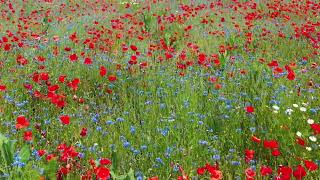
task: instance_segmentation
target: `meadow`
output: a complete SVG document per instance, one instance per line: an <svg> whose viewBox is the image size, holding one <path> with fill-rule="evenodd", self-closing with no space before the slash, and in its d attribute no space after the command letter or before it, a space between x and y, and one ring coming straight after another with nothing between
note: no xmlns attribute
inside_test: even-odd
<svg viewBox="0 0 320 180"><path fill-rule="evenodd" d="M300 179L315 180L320 179L320 70L320 2L316 0L217 0L181 1L159 0L135 1L63 0L0 0L0 179L47 180L51 179L66 180L80 179L115 180L167 180L171 179L252 180L268 179L281 180Z"/></svg>

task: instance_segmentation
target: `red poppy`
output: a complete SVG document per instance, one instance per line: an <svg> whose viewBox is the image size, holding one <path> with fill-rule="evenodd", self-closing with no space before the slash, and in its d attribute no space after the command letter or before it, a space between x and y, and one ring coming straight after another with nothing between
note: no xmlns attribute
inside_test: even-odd
<svg viewBox="0 0 320 180"><path fill-rule="evenodd" d="M272 155L276 157L282 154L281 153L278 149L276 149L272 151Z"/></svg>
<svg viewBox="0 0 320 180"><path fill-rule="evenodd" d="M117 80L117 77L114 75L109 75L108 79L111 83L112 82Z"/></svg>
<svg viewBox="0 0 320 180"><path fill-rule="evenodd" d="M207 56L205 55L206 54L200 53L198 57L198 62L200 65L204 64L207 58Z"/></svg>
<svg viewBox="0 0 320 180"><path fill-rule="evenodd" d="M320 124L314 123L315 124L311 124L310 126L313 131L315 135L320 134Z"/></svg>
<svg viewBox="0 0 320 180"><path fill-rule="evenodd" d="M97 178L101 180L105 180L109 179L110 175L110 172L108 168L103 167L99 167L95 169L95 171Z"/></svg>
<svg viewBox="0 0 320 180"><path fill-rule="evenodd" d="M147 179L149 180L158 180L160 179L156 176L155 177L151 177Z"/></svg>
<svg viewBox="0 0 320 180"><path fill-rule="evenodd" d="M265 140L263 143L264 147L267 148L274 149L278 148L278 142L275 140Z"/></svg>
<svg viewBox="0 0 320 180"><path fill-rule="evenodd" d="M296 169L293 173L293 174L296 178L296 179L300 180L304 178L303 177L307 175L307 174L304 168L302 167L304 166L298 165Z"/></svg>
<svg viewBox="0 0 320 180"><path fill-rule="evenodd" d="M263 166L260 168L260 172L262 176L267 176L272 174L272 168L267 166Z"/></svg>
<svg viewBox="0 0 320 180"><path fill-rule="evenodd" d="M280 175L280 177L284 180L290 180L292 175L293 170L292 169L292 168L285 166L280 166L278 170L278 175Z"/></svg>
<svg viewBox="0 0 320 180"><path fill-rule="evenodd" d="M302 138L298 137L297 139L296 137L296 143L302 146L305 146L305 142Z"/></svg>
<svg viewBox="0 0 320 180"><path fill-rule="evenodd" d="M24 140L29 141L33 140L32 139L32 132L31 131L28 131L24 132Z"/></svg>
<svg viewBox="0 0 320 180"><path fill-rule="evenodd" d="M247 106L246 108L246 112L249 113L253 113L254 111L254 107L252 106Z"/></svg>
<svg viewBox="0 0 320 180"><path fill-rule="evenodd" d="M106 75L107 74L107 70L104 66L100 66L100 76L102 76L102 77Z"/></svg>
<svg viewBox="0 0 320 180"><path fill-rule="evenodd" d="M71 54L69 57L70 61L72 61L73 62L78 60L78 56L75 54Z"/></svg>
<svg viewBox="0 0 320 180"><path fill-rule="evenodd" d="M60 116L60 120L64 125L68 125L70 122L70 117L67 115L62 115Z"/></svg>
<svg viewBox="0 0 320 180"><path fill-rule="evenodd" d="M295 75L293 71L290 71L287 76L287 79L290 80L294 80L295 79Z"/></svg>
<svg viewBox="0 0 320 180"><path fill-rule="evenodd" d="M92 59L88 57L84 59L84 64L88 65L92 64Z"/></svg>
<svg viewBox="0 0 320 180"><path fill-rule="evenodd" d="M262 142L261 141L261 139L253 135L251 138L252 141L258 143Z"/></svg>
<svg viewBox="0 0 320 180"><path fill-rule="evenodd" d="M137 47L135 45L131 45L130 47L132 51L137 51Z"/></svg>
<svg viewBox="0 0 320 180"><path fill-rule="evenodd" d="M11 49L11 44L5 44L4 47L5 52L6 51L10 51Z"/></svg>
<svg viewBox="0 0 320 180"><path fill-rule="evenodd" d="M254 150L250 150L246 149L245 152L245 160L248 164L249 161L254 159L254 155L255 151Z"/></svg>
<svg viewBox="0 0 320 180"><path fill-rule="evenodd" d="M28 64L28 60L23 57L24 56L18 55L18 57L16 59L17 64L24 66L24 65Z"/></svg>
<svg viewBox="0 0 320 180"><path fill-rule="evenodd" d="M251 168L247 168L245 171L246 179L254 179L255 175L256 177L256 172L252 169Z"/></svg>
<svg viewBox="0 0 320 180"><path fill-rule="evenodd" d="M47 161L53 160L55 158L55 154L48 154L46 158Z"/></svg>
<svg viewBox="0 0 320 180"><path fill-rule="evenodd" d="M18 116L16 120L17 124L16 122L16 129L21 129L29 126L30 122L22 115L20 116Z"/></svg>
<svg viewBox="0 0 320 180"><path fill-rule="evenodd" d="M47 153L46 152L45 150L41 150L41 149L37 151L39 156L41 157L42 156Z"/></svg>
<svg viewBox="0 0 320 180"><path fill-rule="evenodd" d="M58 79L60 81L58 82L64 83L65 81L66 75L60 75Z"/></svg>
<svg viewBox="0 0 320 180"><path fill-rule="evenodd" d="M48 91L54 92L59 89L59 85L53 85L48 87Z"/></svg>
<svg viewBox="0 0 320 180"><path fill-rule="evenodd" d="M206 167L201 167L197 169L197 174L199 175L203 175L206 171Z"/></svg>
<svg viewBox="0 0 320 180"><path fill-rule="evenodd" d="M7 89L6 85L4 85L0 84L0 91L6 91L6 87Z"/></svg>
<svg viewBox="0 0 320 180"><path fill-rule="evenodd" d="M87 128L82 128L81 132L80 133L81 136L83 137L87 135Z"/></svg>
<svg viewBox="0 0 320 180"><path fill-rule="evenodd" d="M111 163L111 161L110 160L106 158L102 158L100 161L100 165L110 165Z"/></svg>
<svg viewBox="0 0 320 180"><path fill-rule="evenodd" d="M305 160L304 163L306 168L310 171L314 171L318 169L318 165L312 161Z"/></svg>
<svg viewBox="0 0 320 180"><path fill-rule="evenodd" d="M268 64L269 67L277 67L278 66L278 62L276 60L272 60L271 63Z"/></svg>

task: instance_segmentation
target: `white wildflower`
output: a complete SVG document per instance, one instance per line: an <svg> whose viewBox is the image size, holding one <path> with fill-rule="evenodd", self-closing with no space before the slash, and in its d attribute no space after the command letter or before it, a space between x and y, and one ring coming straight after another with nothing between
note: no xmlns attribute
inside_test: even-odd
<svg viewBox="0 0 320 180"><path fill-rule="evenodd" d="M305 112L307 109L304 107L300 107L300 111Z"/></svg>
<svg viewBox="0 0 320 180"><path fill-rule="evenodd" d="M314 124L314 120L312 119L308 119L307 122L309 124Z"/></svg>
<svg viewBox="0 0 320 180"><path fill-rule="evenodd" d="M289 108L290 109L288 109L284 112L289 115L291 115L293 111L293 110Z"/></svg>
<svg viewBox="0 0 320 180"><path fill-rule="evenodd" d="M318 139L314 136L310 136L309 138L312 142L316 142L317 140Z"/></svg>
<svg viewBox="0 0 320 180"><path fill-rule="evenodd" d="M299 131L297 131L296 134L299 138L300 137L302 136L302 133Z"/></svg>
<svg viewBox="0 0 320 180"><path fill-rule="evenodd" d="M278 111L280 109L277 105L273 105L272 108L276 111Z"/></svg>

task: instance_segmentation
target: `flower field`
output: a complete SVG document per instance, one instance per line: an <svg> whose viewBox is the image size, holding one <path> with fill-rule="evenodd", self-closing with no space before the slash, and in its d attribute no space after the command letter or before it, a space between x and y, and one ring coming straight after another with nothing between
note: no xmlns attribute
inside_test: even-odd
<svg viewBox="0 0 320 180"><path fill-rule="evenodd" d="M48 180L52 179L65 180L81 179L86 180L167 180L171 179L186 180L208 179L213 180L284 180L297 179L316 180L320 179L320 21L320 2L316 0L176 0L117 1L83 0L0 0L0 179Z"/></svg>

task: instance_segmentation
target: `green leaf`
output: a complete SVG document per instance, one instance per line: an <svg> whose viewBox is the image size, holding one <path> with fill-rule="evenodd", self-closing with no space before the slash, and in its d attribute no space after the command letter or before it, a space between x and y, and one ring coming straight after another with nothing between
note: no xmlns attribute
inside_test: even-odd
<svg viewBox="0 0 320 180"><path fill-rule="evenodd" d="M9 166L13 163L13 159L14 145L15 142L11 141L6 142L8 143L3 143L1 149L1 153L2 157L5 161L7 166Z"/></svg>
<svg viewBox="0 0 320 180"><path fill-rule="evenodd" d="M129 179L130 180L135 180L135 178L134 171L131 167L127 175Z"/></svg>
<svg viewBox="0 0 320 180"><path fill-rule="evenodd" d="M56 172L58 168L58 164L56 160L51 160L44 166L44 170L45 176L49 179L54 179L55 177Z"/></svg>
<svg viewBox="0 0 320 180"><path fill-rule="evenodd" d="M30 156L31 155L30 150L28 145L24 145L21 149L19 155L21 157L21 161L25 163L29 160Z"/></svg>
<svg viewBox="0 0 320 180"><path fill-rule="evenodd" d="M0 146L1 148L3 143L7 143L8 141L8 140L4 135L0 133Z"/></svg>
<svg viewBox="0 0 320 180"><path fill-rule="evenodd" d="M116 172L118 167L117 168L118 164L117 158L116 151L112 151L111 157L112 163L111 170L114 172Z"/></svg>

